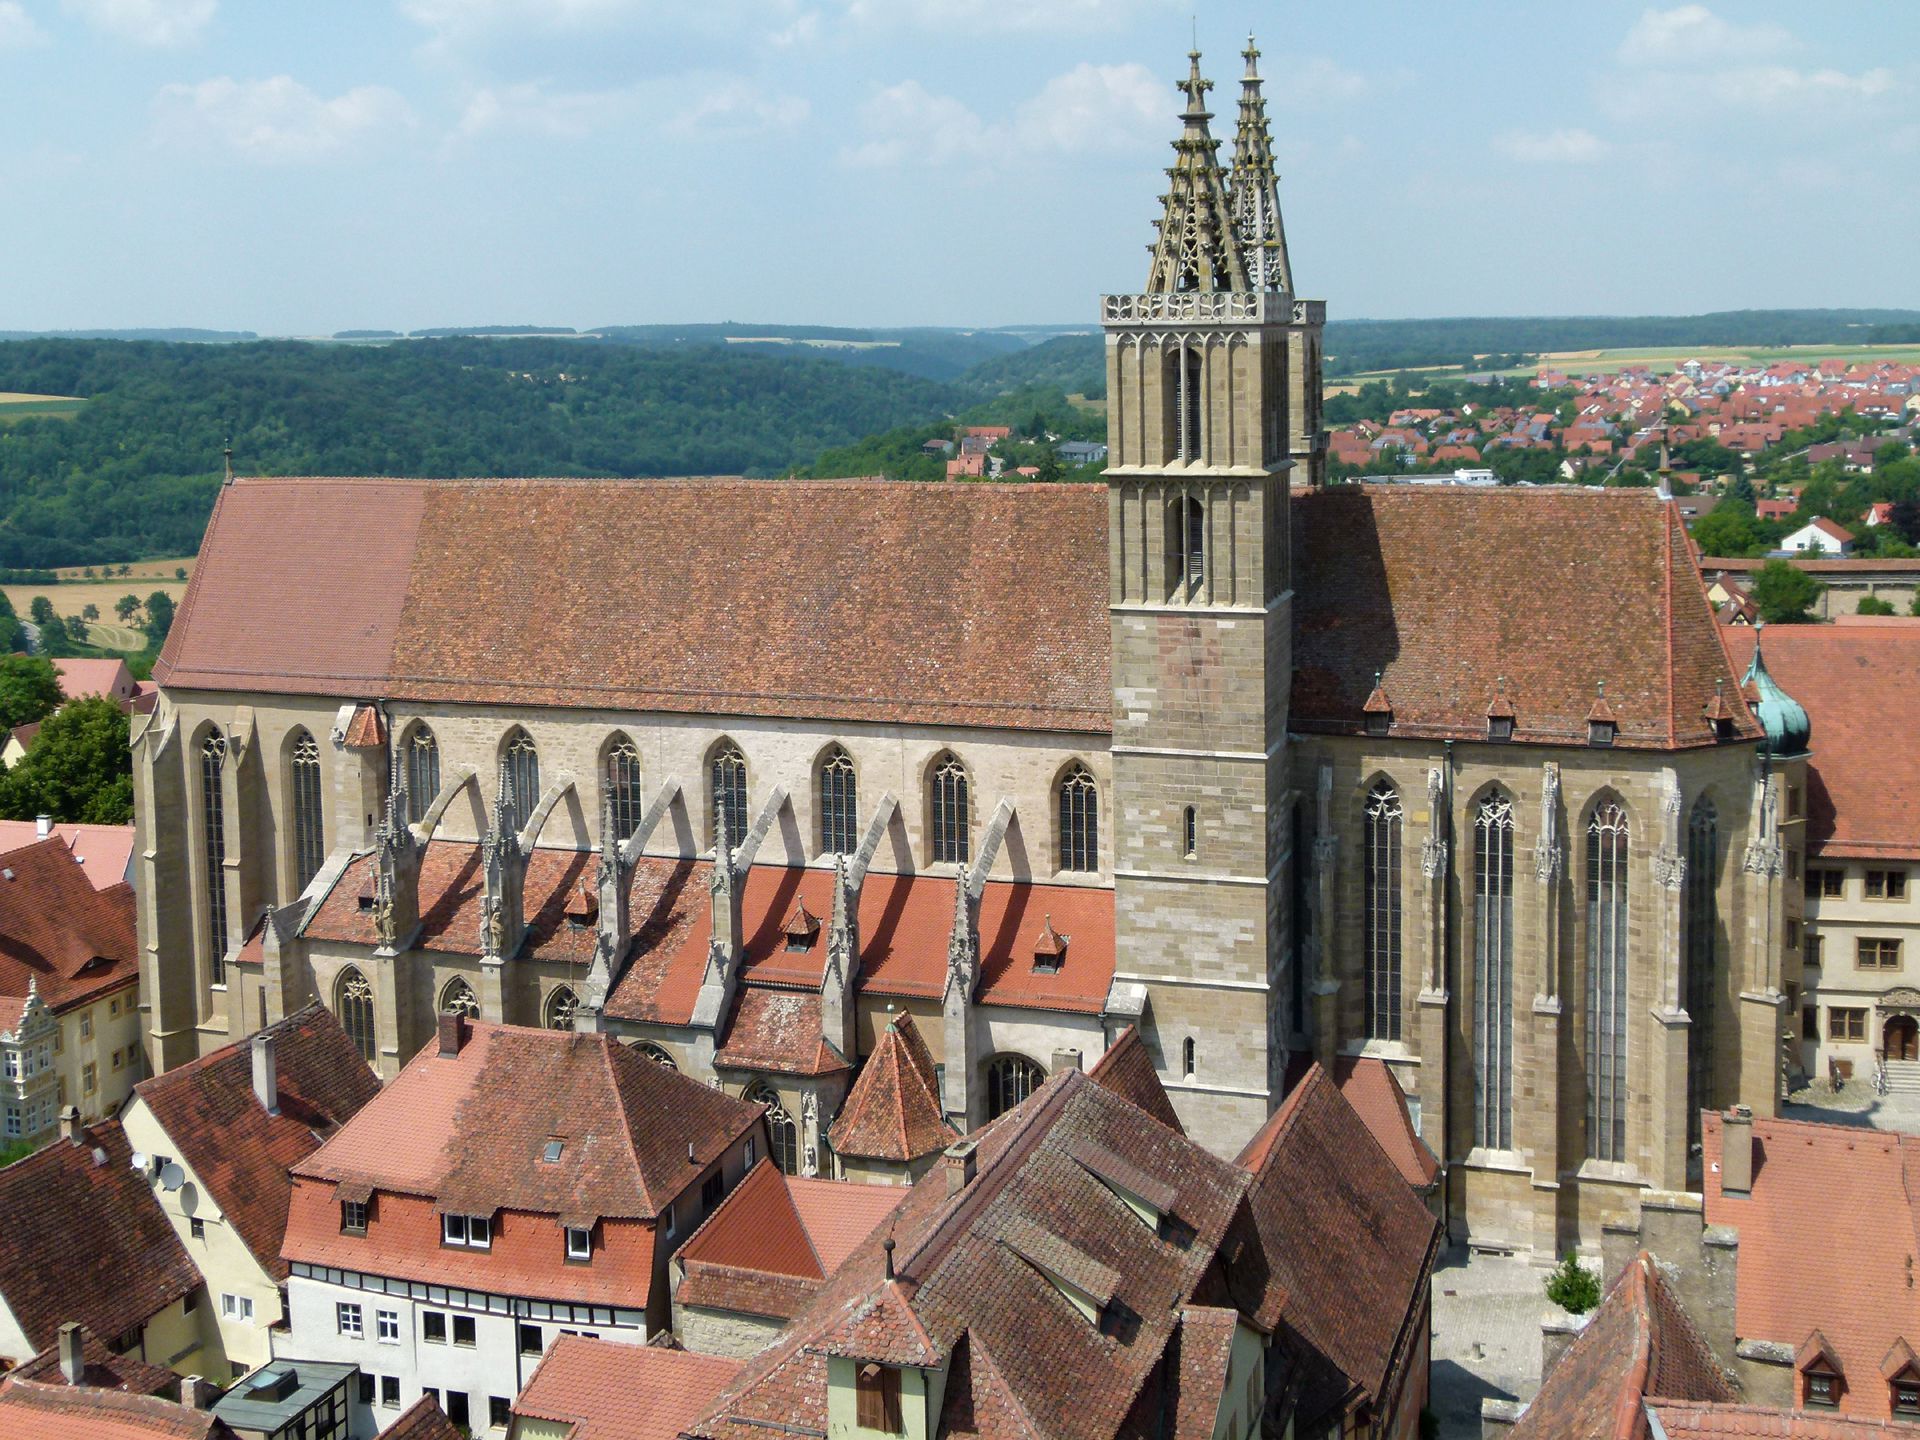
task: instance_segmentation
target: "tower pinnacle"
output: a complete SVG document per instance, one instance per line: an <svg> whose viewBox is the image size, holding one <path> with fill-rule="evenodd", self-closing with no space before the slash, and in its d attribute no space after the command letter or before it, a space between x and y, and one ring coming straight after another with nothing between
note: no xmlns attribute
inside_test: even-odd
<svg viewBox="0 0 1920 1440"><path fill-rule="evenodd" d="M1257 66L1260 53L1250 33L1243 57L1247 63L1243 79L1231 181L1235 227L1253 289L1293 293L1293 284L1278 194L1278 182L1261 80Z"/></svg>
<svg viewBox="0 0 1920 1440"><path fill-rule="evenodd" d="M1236 235L1226 178L1217 158L1218 143L1210 134L1206 95L1212 84L1200 72L1200 51L1189 51L1190 74L1179 86L1186 96L1182 134L1174 141L1175 163L1168 169L1169 186L1157 232L1147 290L1151 293L1202 291L1243 291L1250 288L1245 261Z"/></svg>

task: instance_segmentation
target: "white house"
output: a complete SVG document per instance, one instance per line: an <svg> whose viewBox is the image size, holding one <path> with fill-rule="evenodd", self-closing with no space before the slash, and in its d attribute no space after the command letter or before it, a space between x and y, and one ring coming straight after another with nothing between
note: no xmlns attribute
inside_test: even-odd
<svg viewBox="0 0 1920 1440"><path fill-rule="evenodd" d="M1854 539L1853 533L1825 517L1815 517L1811 522L1785 537L1780 548L1787 552L1843 556L1850 552Z"/></svg>

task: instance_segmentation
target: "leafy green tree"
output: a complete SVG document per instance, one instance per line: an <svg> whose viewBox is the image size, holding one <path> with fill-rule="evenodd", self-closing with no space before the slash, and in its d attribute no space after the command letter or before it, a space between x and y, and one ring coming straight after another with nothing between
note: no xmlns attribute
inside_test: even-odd
<svg viewBox="0 0 1920 1440"><path fill-rule="evenodd" d="M1811 611L1826 587L1811 575L1787 561L1777 559L1766 562L1756 574L1750 593L1763 621L1770 624L1809 623L1813 617Z"/></svg>
<svg viewBox="0 0 1920 1440"><path fill-rule="evenodd" d="M1861 599L1857 608L1857 614L1864 616L1892 616L1897 612L1892 604L1878 597L1866 596Z"/></svg>
<svg viewBox="0 0 1920 1440"><path fill-rule="evenodd" d="M1755 555L1764 542L1762 531L1750 508L1744 508L1729 499L1724 501L1694 523L1692 535L1703 556L1738 558Z"/></svg>
<svg viewBox="0 0 1920 1440"><path fill-rule="evenodd" d="M1584 1314L1594 1309L1602 1299L1599 1278L1581 1262L1575 1253L1569 1251L1561 1264L1548 1275L1545 1286L1548 1299L1571 1314Z"/></svg>
<svg viewBox="0 0 1920 1440"><path fill-rule="evenodd" d="M86 646L89 642L88 622L79 615L65 617L63 622L67 630L70 641L74 646Z"/></svg>
<svg viewBox="0 0 1920 1440"><path fill-rule="evenodd" d="M126 577L130 575L131 571L131 566L124 563L118 566L117 574L121 577Z"/></svg>
<svg viewBox="0 0 1920 1440"><path fill-rule="evenodd" d="M183 566L177 566L174 573L176 581L184 581L187 579L187 569Z"/></svg>
<svg viewBox="0 0 1920 1440"><path fill-rule="evenodd" d="M1754 506L1757 497L1752 484L1745 475L1736 473L1728 487L1727 494L1729 499L1738 501L1750 509Z"/></svg>
<svg viewBox="0 0 1920 1440"><path fill-rule="evenodd" d="M123 624L129 621L134 613L140 608L140 600L134 594L125 594L115 603L114 610L117 617Z"/></svg>
<svg viewBox="0 0 1920 1440"><path fill-rule="evenodd" d="M10 600L0 591L0 653L13 653L24 649L24 634Z"/></svg>
<svg viewBox="0 0 1920 1440"><path fill-rule="evenodd" d="M163 591L156 591L148 596L145 605L148 618L145 627L149 648L156 651L160 649L166 639L173 619L175 607L172 597Z"/></svg>
<svg viewBox="0 0 1920 1440"><path fill-rule="evenodd" d="M100 612L97 604L89 603L83 607L81 614L82 618L89 622L97 621L100 617Z"/></svg>
<svg viewBox="0 0 1920 1440"><path fill-rule="evenodd" d="M51 600L46 595L36 595L30 603L30 617L36 626L45 627L54 624L57 617Z"/></svg>
<svg viewBox="0 0 1920 1440"><path fill-rule="evenodd" d="M133 806L128 717L114 702L101 696L68 703L45 721L25 757L0 779L0 816L27 820L44 813L64 822L123 824L132 820Z"/></svg>
<svg viewBox="0 0 1920 1440"><path fill-rule="evenodd" d="M10 655L0 659L0 725L8 729L41 720L58 708L63 697L56 667L44 657Z"/></svg>
<svg viewBox="0 0 1920 1440"><path fill-rule="evenodd" d="M1037 461L1037 474L1034 478L1039 482L1054 483L1065 478L1066 468L1055 451L1048 449Z"/></svg>

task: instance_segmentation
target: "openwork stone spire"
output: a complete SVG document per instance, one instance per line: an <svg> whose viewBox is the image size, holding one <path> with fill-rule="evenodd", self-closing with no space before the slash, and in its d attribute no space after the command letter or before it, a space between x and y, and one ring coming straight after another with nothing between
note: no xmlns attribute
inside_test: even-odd
<svg viewBox="0 0 1920 1440"><path fill-rule="evenodd" d="M1260 54L1250 33L1243 56L1247 67L1243 78L1231 180L1234 226L1253 289L1292 294L1294 289L1278 193L1278 183L1265 104L1257 64Z"/></svg>
<svg viewBox="0 0 1920 1440"><path fill-rule="evenodd" d="M1198 50L1190 52L1190 74L1180 87L1186 95L1183 133L1173 142L1177 160L1170 169L1164 216L1158 223L1147 293L1246 291L1251 285L1236 230L1226 178L1217 158L1218 142L1211 136L1205 96L1212 84L1200 75Z"/></svg>

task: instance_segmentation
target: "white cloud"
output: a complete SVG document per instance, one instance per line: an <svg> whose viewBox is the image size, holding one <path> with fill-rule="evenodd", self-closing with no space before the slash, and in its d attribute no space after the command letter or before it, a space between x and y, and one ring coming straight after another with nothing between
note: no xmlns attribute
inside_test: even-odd
<svg viewBox="0 0 1920 1440"><path fill-rule="evenodd" d="M406 103L396 92L381 86L359 86L331 99L321 97L287 75L244 82L225 76L192 85L178 84L164 87L154 99L156 136L163 144L224 149L252 161L270 164L307 162L327 158L370 136L410 126L414 120Z"/></svg>
<svg viewBox="0 0 1920 1440"><path fill-rule="evenodd" d="M987 128L979 116L958 99L933 94L915 79L881 90L862 107L862 119L870 140L841 150L842 161L859 167L893 167L912 161L934 165L984 158L989 148Z"/></svg>
<svg viewBox="0 0 1920 1440"><path fill-rule="evenodd" d="M1178 10L1172 0L842 0L847 19L858 24L887 24L939 29L962 28L968 32L1061 30L1082 31L1115 24L1143 10Z"/></svg>
<svg viewBox="0 0 1920 1440"><path fill-rule="evenodd" d="M818 11L808 10L801 13L789 24L768 34L768 43L776 49L788 49L812 43L818 37L821 17Z"/></svg>
<svg viewBox="0 0 1920 1440"><path fill-rule="evenodd" d="M1896 88L1892 71L1880 67L1852 75L1833 69L1805 71L1782 66L1768 66L1729 71L1708 78L1708 92L1716 99L1731 103L1770 106L1802 100L1872 100Z"/></svg>
<svg viewBox="0 0 1920 1440"><path fill-rule="evenodd" d="M156 47L175 47L194 39L212 21L217 9L217 0L62 0L62 9L79 17L94 30L137 45Z"/></svg>
<svg viewBox="0 0 1920 1440"><path fill-rule="evenodd" d="M689 139L726 139L790 128L802 123L811 111L806 99L770 90L734 76L695 74L671 82L603 91L556 91L541 81L479 90L469 97L451 140L469 140L492 136L578 141L602 130L620 127L653 130Z"/></svg>
<svg viewBox="0 0 1920 1440"><path fill-rule="evenodd" d="M1049 81L1036 96L1017 107L1014 125L1023 142L1058 153L1079 153L1096 149L1136 147L1164 129L1171 139L1174 107L1169 99L1169 88L1142 64L1101 66L1083 62L1072 70Z"/></svg>
<svg viewBox="0 0 1920 1440"><path fill-rule="evenodd" d="M587 29L645 14L649 0L401 0L400 10L408 19L445 39L457 40L510 30L562 31Z"/></svg>
<svg viewBox="0 0 1920 1440"><path fill-rule="evenodd" d="M1585 129L1573 128L1541 133L1509 132L1496 138L1493 143L1496 149L1510 158L1526 163L1562 165L1579 165L1596 163L1610 155L1612 146Z"/></svg>
<svg viewBox="0 0 1920 1440"><path fill-rule="evenodd" d="M0 0L0 51L37 45L45 41L45 34L16 0Z"/></svg>
<svg viewBox="0 0 1920 1440"><path fill-rule="evenodd" d="M771 91L739 77L719 77L706 82L696 81L674 100L673 113L665 128L671 133L689 138L728 139L793 128L805 121L811 110L805 98Z"/></svg>
<svg viewBox="0 0 1920 1440"><path fill-rule="evenodd" d="M495 134L552 139L581 139L615 120L634 106L631 92L554 92L538 81L479 90L468 99L455 131L455 138L475 138Z"/></svg>
<svg viewBox="0 0 1920 1440"><path fill-rule="evenodd" d="M1316 57L1296 66L1291 65L1283 72L1268 75L1265 90L1270 101L1291 108L1303 108L1354 100L1366 94L1371 87L1367 75L1344 68L1326 57Z"/></svg>
<svg viewBox="0 0 1920 1440"><path fill-rule="evenodd" d="M1619 49L1619 59L1630 65L1667 68L1698 65L1712 65L1769 58L1793 49L1794 37L1782 26L1769 22L1738 24L1722 19L1702 4L1687 4L1669 10L1647 9L1632 26Z"/></svg>

